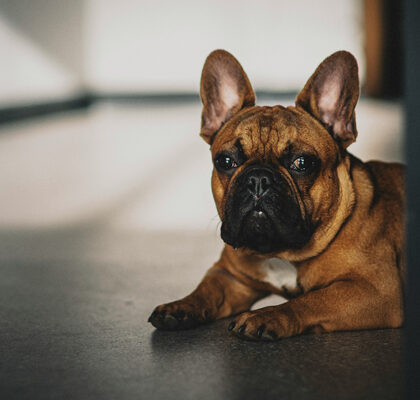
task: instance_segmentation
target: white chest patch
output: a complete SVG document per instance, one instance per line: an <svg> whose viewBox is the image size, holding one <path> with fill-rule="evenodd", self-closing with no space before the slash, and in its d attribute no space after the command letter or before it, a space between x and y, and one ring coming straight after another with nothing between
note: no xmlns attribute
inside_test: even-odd
<svg viewBox="0 0 420 400"><path fill-rule="evenodd" d="M263 270L263 274L266 275L261 279L265 282L268 283L277 288L280 289L284 286L287 290L291 291L297 288L297 271L295 267L288 261L278 258L270 258L262 262L261 266Z"/></svg>

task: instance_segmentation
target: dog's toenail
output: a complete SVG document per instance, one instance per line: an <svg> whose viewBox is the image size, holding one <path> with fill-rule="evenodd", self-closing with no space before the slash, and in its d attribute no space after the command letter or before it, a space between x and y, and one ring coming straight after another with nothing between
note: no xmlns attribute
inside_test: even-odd
<svg viewBox="0 0 420 400"><path fill-rule="evenodd" d="M242 334L245 330L246 328L246 324L244 324L240 326L238 330L238 333Z"/></svg>
<svg viewBox="0 0 420 400"><path fill-rule="evenodd" d="M257 333L257 337L260 338L261 338L265 328L266 327L265 324L263 324L258 328Z"/></svg>
<svg viewBox="0 0 420 400"><path fill-rule="evenodd" d="M236 323L237 322L233 321L229 324L228 329L229 331L233 330L234 326L235 328Z"/></svg>

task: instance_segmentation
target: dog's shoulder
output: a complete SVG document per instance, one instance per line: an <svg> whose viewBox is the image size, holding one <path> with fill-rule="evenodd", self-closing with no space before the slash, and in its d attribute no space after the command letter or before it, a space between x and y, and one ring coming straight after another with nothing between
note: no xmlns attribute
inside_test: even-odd
<svg viewBox="0 0 420 400"><path fill-rule="evenodd" d="M403 233L405 200L404 189L404 174L405 166L399 163L390 163L378 161L363 162L355 157L351 156L353 186L356 192L356 205L354 211L354 220L358 222L359 229L363 228L366 232L372 230L372 236L388 237L393 242L398 244L397 247L402 247L402 238L401 231Z"/></svg>
<svg viewBox="0 0 420 400"><path fill-rule="evenodd" d="M391 163L379 161L370 161L365 163L364 164L366 169L368 170L377 195L381 196L386 201L391 201L402 205L404 201L404 188L405 166L400 163Z"/></svg>
<svg viewBox="0 0 420 400"><path fill-rule="evenodd" d="M370 161L364 164L370 169L379 183L390 184L397 189L403 189L404 185L405 165L395 162L384 162L374 160L376 161Z"/></svg>
<svg viewBox="0 0 420 400"><path fill-rule="evenodd" d="M376 199L391 200L403 203L404 199L405 165L395 162L387 162L372 160L373 161L364 162L352 155L350 155L351 168L352 174L352 179L356 181L360 190L367 190L373 194Z"/></svg>

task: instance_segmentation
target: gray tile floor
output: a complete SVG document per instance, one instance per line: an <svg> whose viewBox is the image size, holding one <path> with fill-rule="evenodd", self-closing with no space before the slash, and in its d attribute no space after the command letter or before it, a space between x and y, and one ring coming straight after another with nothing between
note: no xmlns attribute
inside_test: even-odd
<svg viewBox="0 0 420 400"><path fill-rule="evenodd" d="M274 343L245 343L229 334L226 319L194 330L174 333L157 332L145 321L155 305L182 297L192 290L218 255L222 245L218 235L218 223L209 188L210 162L207 146L197 137L200 106L158 108L119 107L106 105L85 113L76 113L3 126L0 132L0 397L6 399L228 399L232 398L295 399L396 399L402 397L402 330L382 330L301 336ZM398 104L362 101L358 109L360 139L353 149L359 157L401 160L401 109Z"/></svg>
<svg viewBox="0 0 420 400"><path fill-rule="evenodd" d="M1 234L0 239L1 280L0 285L0 314L1 394L4 399L56 399L60 398L133 399L396 399L401 398L402 372L401 368L402 330L381 330L310 335L292 338L275 343L257 343L241 341L227 331L228 319L190 331L176 332L156 332L146 321L153 307L159 303L183 296L198 282L218 246L216 235L178 234L109 234L93 230L83 232L52 232L41 235L25 234Z"/></svg>

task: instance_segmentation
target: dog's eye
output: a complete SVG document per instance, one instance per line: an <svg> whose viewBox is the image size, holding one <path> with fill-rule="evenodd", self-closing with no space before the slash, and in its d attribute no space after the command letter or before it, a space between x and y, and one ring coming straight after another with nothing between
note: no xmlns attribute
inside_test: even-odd
<svg viewBox="0 0 420 400"><path fill-rule="evenodd" d="M304 172L308 170L314 165L314 161L311 159L303 156L299 156L294 159L289 168L292 170L300 172Z"/></svg>
<svg viewBox="0 0 420 400"><path fill-rule="evenodd" d="M239 166L238 165L232 157L228 155L219 155L215 160L216 167L222 170L227 171L228 171Z"/></svg>

